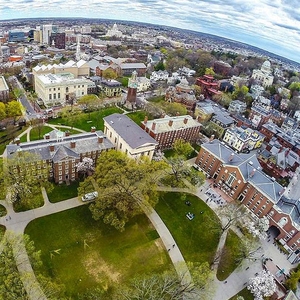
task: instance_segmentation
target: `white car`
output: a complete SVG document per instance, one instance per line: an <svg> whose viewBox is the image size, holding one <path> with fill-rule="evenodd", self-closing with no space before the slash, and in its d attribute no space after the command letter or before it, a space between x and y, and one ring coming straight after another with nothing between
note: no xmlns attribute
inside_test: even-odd
<svg viewBox="0 0 300 300"><path fill-rule="evenodd" d="M83 202L90 201L96 199L98 197L98 193L97 191L93 191L95 192L88 193L83 196L81 197L83 198L81 198Z"/></svg>

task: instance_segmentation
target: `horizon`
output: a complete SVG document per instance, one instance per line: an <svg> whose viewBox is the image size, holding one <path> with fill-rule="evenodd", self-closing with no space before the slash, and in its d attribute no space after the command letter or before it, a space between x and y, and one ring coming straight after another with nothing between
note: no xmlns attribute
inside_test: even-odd
<svg viewBox="0 0 300 300"><path fill-rule="evenodd" d="M46 18L102 19L144 23L194 31L200 33L208 34L235 41L256 47L287 59L300 63L300 51L297 47L300 43L300 26L299 9L294 8L297 0L261 0L253 0L250 5L241 0L212 0L209 4L202 0L171 0L167 3L161 0L137 0L133 2L126 0L107 0L98 4L91 1L81 2L74 0L71 4L58 0L48 3L35 0L24 0L18 3L0 0L0 21L8 21L12 20Z"/></svg>

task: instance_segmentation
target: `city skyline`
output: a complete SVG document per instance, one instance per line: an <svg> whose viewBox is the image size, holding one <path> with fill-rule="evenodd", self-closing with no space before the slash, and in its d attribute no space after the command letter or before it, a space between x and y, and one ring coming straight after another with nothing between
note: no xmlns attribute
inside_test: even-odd
<svg viewBox="0 0 300 300"><path fill-rule="evenodd" d="M8 1L0 0L0 20L5 20L22 18L73 17L96 18L133 21L163 25L192 30L215 35L238 41L255 46L300 63L300 51L297 47L300 43L300 21L299 14L300 10L297 6L296 0L254 0L249 3L239 0L212 0L208 2L201 0L171 0L167 2L160 0L107 0L97 3L93 0L82 2L75 0L67 1L56 0L49 2L34 0Z"/></svg>

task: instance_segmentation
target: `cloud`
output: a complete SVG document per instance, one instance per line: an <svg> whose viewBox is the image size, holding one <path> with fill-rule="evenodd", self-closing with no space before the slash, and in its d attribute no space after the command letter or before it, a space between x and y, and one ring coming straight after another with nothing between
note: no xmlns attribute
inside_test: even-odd
<svg viewBox="0 0 300 300"><path fill-rule="evenodd" d="M299 61L300 57L298 47L300 43L300 9L298 5L298 0L252 0L251 2L242 0L156 0L87 0L83 1L75 0L66 1L58 0L51 1L39 0L0 0L0 19L40 17L85 17L137 21L183 28L218 35L232 39L238 39L242 42L250 43L258 47L265 47L272 52L280 48L280 55Z"/></svg>

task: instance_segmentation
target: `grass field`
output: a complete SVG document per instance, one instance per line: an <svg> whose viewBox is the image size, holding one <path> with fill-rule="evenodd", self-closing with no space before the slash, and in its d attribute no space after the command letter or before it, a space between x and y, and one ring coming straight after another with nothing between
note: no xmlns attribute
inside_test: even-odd
<svg viewBox="0 0 300 300"><path fill-rule="evenodd" d="M237 249L239 246L240 242L240 238L231 230L229 230L227 236L225 243L220 261L219 266L217 273L217 278L221 281L225 280L232 272L234 270L238 267L238 265L235 260L236 258Z"/></svg>
<svg viewBox="0 0 300 300"><path fill-rule="evenodd" d="M89 113L83 113L78 116L72 123L69 119L59 118L51 119L47 122L50 124L63 125L73 126L74 128L78 128L84 130L88 132L90 131L92 126L96 127L96 130L103 130L104 128L104 124L103 117L107 116L114 113L122 113L122 110L116 107L108 107L110 108L105 108L98 111L91 112L89 115ZM90 114L90 118L89 117Z"/></svg>
<svg viewBox="0 0 300 300"><path fill-rule="evenodd" d="M78 194L77 189L79 185L79 182L77 181L73 181L75 182L71 182L70 185L62 184L54 184L54 187L52 191L51 192L47 192L48 197L50 202L54 203L58 202L71 198L76 197Z"/></svg>
<svg viewBox="0 0 300 300"><path fill-rule="evenodd" d="M181 199L181 194L174 192L168 192L166 193L161 193L160 200L155 209L164 221L173 236L181 251L186 261L197 262L211 262L215 254L219 240L220 235L220 231L212 231L207 229L205 220L209 218L212 219L217 219L217 218L213 211L201 200L196 196L187 194L185 201ZM195 218L191 221L187 219L186 214L187 212L195 213ZM192 204L188 207L185 203L186 199Z"/></svg>
<svg viewBox="0 0 300 300"><path fill-rule="evenodd" d="M237 300L238 295L239 296L242 296L244 300L254 300L254 298L250 291L246 288L245 288L242 290L237 294L228 300Z"/></svg>
<svg viewBox="0 0 300 300"><path fill-rule="evenodd" d="M43 139L43 136L48 133L52 131L54 129L50 127L45 125L46 126L37 127L33 127L30 131L30 141L34 141L36 140Z"/></svg>
<svg viewBox="0 0 300 300"><path fill-rule="evenodd" d="M136 124L140 126L142 121L144 121L145 116L147 116L149 120L153 119L153 117L146 112L144 111L139 111L135 112L132 112L127 114L127 116L133 120Z"/></svg>
<svg viewBox="0 0 300 300"><path fill-rule="evenodd" d="M97 286L107 289L113 285L123 283L137 275L151 273L159 273L171 267L169 258L156 232L145 215L133 218L126 227L125 232L121 233L100 221L93 221L87 205L80 207L55 214L32 221L27 227L25 231L35 243L36 249L41 250L44 267L44 271L55 280L65 284L67 296L71 299L77 299L77 295Z"/></svg>

